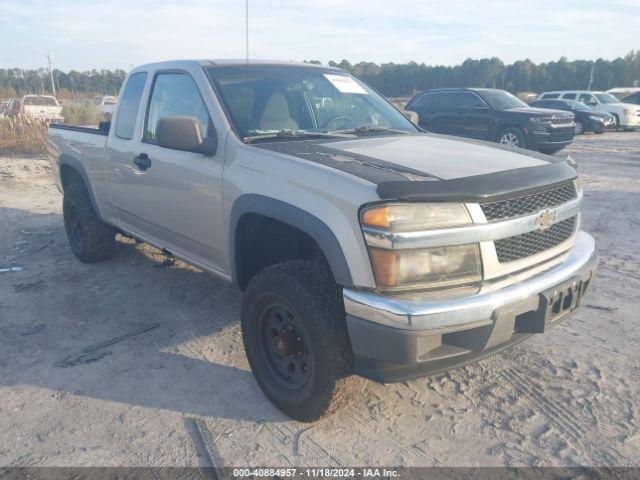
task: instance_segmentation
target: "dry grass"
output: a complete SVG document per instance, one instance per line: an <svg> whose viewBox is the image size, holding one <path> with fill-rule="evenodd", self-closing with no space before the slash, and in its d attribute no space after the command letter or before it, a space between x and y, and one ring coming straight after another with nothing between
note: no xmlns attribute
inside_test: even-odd
<svg viewBox="0 0 640 480"><path fill-rule="evenodd" d="M91 127L92 126L97 126L102 119L102 114L96 105L88 101L85 101L81 103L65 104L61 112L66 124Z"/></svg>
<svg viewBox="0 0 640 480"><path fill-rule="evenodd" d="M0 120L0 153L3 154L13 153L40 154L47 152L47 129L45 124L34 120L25 116L17 116Z"/></svg>

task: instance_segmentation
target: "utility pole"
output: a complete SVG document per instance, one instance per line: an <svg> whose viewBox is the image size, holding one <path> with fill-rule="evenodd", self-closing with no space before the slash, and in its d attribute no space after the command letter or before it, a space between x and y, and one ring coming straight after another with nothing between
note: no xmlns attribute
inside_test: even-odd
<svg viewBox="0 0 640 480"><path fill-rule="evenodd" d="M592 86L594 71L595 65L596 64L592 65L590 72L590 76L587 90L590 91L591 89L591 84Z"/></svg>
<svg viewBox="0 0 640 480"><path fill-rule="evenodd" d="M56 92L53 74L52 63L52 58L50 54L47 54L46 56L48 60L49 71L51 84L52 93L54 97L56 96Z"/></svg>

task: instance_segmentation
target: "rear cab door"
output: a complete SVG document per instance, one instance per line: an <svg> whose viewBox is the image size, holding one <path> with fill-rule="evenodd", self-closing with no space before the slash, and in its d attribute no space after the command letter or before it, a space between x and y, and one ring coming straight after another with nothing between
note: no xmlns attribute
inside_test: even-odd
<svg viewBox="0 0 640 480"><path fill-rule="evenodd" d="M437 103L430 123L434 132L459 136L466 136L466 130L463 115L462 99L459 92L455 91L437 92Z"/></svg>
<svg viewBox="0 0 640 480"><path fill-rule="evenodd" d="M228 276L227 258L224 251L227 241L222 213L222 174L224 163L224 148L228 125L220 116L222 112L216 108L211 87L201 67L190 62L177 62L176 68L159 68L131 74L124 89L114 126L111 130L106 156L106 167L111 201L117 213L122 230L211 271ZM198 120L204 136L217 136L218 149L213 156L162 147L155 142L156 125L162 117L187 116Z"/></svg>

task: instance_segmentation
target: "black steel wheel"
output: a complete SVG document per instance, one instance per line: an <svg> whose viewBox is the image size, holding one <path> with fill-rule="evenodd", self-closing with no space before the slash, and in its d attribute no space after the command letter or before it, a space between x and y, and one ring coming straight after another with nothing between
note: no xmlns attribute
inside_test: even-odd
<svg viewBox="0 0 640 480"><path fill-rule="evenodd" d="M323 263L306 260L294 260L266 267L251 279L244 296L242 310L242 335L246 353L253 373L262 391L273 404L291 418L302 421L313 421L333 413L346 405L362 391L365 380L353 374L353 354L347 329L341 290Z"/></svg>
<svg viewBox="0 0 640 480"><path fill-rule="evenodd" d="M265 307L259 319L259 329L261 353L265 362L275 379L281 383L283 387L294 390L302 387L306 382L313 367L313 356L307 341L307 334L302 323L290 306L282 302L275 302Z"/></svg>
<svg viewBox="0 0 640 480"><path fill-rule="evenodd" d="M77 258L84 262L90 263L104 260L110 257L115 249L115 229L99 220L91 202L89 195L83 183L78 182L69 184L65 187L63 203L63 213L65 229L70 247Z"/></svg>

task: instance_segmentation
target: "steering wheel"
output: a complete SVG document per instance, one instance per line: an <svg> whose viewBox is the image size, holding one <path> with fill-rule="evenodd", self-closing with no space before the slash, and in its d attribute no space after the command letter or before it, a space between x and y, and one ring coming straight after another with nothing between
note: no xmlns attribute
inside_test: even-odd
<svg viewBox="0 0 640 480"><path fill-rule="evenodd" d="M336 127L340 126L339 121L340 122L345 122L348 125L344 126L344 123L341 126L343 129L350 128L354 126L354 121L349 117L345 115L335 115L324 122L319 126L322 128L326 128L330 130L329 125L335 125ZM341 128L332 128L336 130Z"/></svg>

